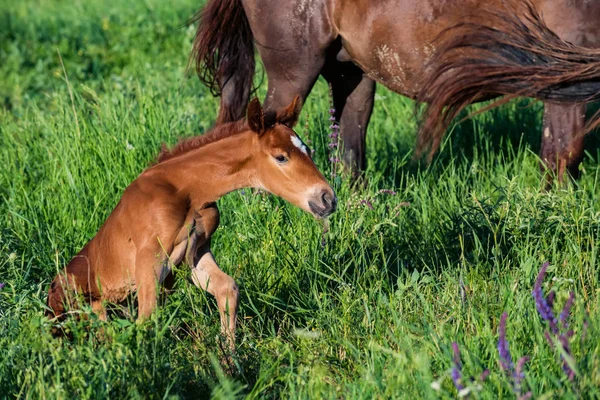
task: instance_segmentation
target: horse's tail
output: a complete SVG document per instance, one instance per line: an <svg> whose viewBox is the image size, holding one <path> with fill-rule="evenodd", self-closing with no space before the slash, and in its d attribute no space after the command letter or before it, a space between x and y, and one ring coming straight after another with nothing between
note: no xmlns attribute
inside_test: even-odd
<svg viewBox="0 0 600 400"><path fill-rule="evenodd" d="M448 125L465 107L475 101L507 95L477 112L484 111L504 103L515 97L529 97L561 103L588 102L600 99L600 51L575 46L563 41L545 25L531 4L526 2L523 10L510 13L487 12L471 20L484 22L465 22L443 32L437 40L437 50L430 63L421 86L417 99L428 104L422 116L417 147L418 155L429 146L431 156L437 149ZM599 124L598 118L593 118L586 127L586 133Z"/></svg>
<svg viewBox="0 0 600 400"><path fill-rule="evenodd" d="M255 67L253 36L246 14L240 0L209 0L203 9L198 12L194 18L199 23L194 41L191 57L196 66L196 71L201 81L206 84L214 96L222 96L221 105L217 123L229 122L239 120L244 116L252 87Z"/></svg>

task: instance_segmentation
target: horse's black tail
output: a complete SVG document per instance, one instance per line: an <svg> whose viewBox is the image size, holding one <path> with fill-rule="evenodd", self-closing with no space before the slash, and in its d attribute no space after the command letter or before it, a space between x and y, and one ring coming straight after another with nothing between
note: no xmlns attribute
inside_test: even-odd
<svg viewBox="0 0 600 400"><path fill-rule="evenodd" d="M506 96L479 111L484 111L506 102L515 97L529 97L561 103L590 102L600 99L600 51L575 46L563 41L547 27L529 2L525 2L524 8L505 13L484 11L472 21L482 21L462 23L442 33L437 41L437 50L431 61L427 70L417 99L428 104L422 116L417 148L418 153L429 147L431 155L436 151L448 125L465 107L475 101L487 99L502 95ZM586 133L600 123L595 117L586 128Z"/></svg>
<svg viewBox="0 0 600 400"><path fill-rule="evenodd" d="M239 120L244 116L251 92L255 67L253 36L247 18L240 0L209 0L205 7L196 14L194 20L199 22L193 46L191 57L196 66L196 70L201 81L206 84L214 96L222 96L220 109L217 123L221 123Z"/></svg>

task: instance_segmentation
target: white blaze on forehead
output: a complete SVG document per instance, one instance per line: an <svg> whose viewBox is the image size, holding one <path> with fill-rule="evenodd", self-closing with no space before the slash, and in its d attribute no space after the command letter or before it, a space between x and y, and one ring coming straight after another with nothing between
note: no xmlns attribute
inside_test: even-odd
<svg viewBox="0 0 600 400"><path fill-rule="evenodd" d="M304 154L308 155L307 147L306 146L299 137L295 135L291 135L291 140L294 145L301 150Z"/></svg>

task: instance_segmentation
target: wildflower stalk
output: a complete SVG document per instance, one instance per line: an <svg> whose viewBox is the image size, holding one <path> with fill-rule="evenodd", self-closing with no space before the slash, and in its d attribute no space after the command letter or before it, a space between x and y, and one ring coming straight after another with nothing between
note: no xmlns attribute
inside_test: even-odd
<svg viewBox="0 0 600 400"><path fill-rule="evenodd" d="M576 373L576 365L573 357L568 339L573 335L573 331L569 329L568 321L572 307L574 303L574 292L570 292L569 297L557 319L552 310L556 293L551 291L547 298L544 296L542 286L549 264L547 261L542 266L536 279L532 293L538 312L543 320L547 321L549 326L549 331L545 331L544 334L551 347L559 349L560 357L562 361L562 369L569 380L574 380Z"/></svg>
<svg viewBox="0 0 600 400"><path fill-rule="evenodd" d="M459 392L465 388L462 384L462 366L460 358L460 351L457 343L453 341L452 345L453 353L453 366L451 372L451 377L456 388Z"/></svg>
<svg viewBox="0 0 600 400"><path fill-rule="evenodd" d="M525 377L524 368L525 363L530 359L526 356L521 358L517 361L516 368L513 362L510 352L509 345L506 335L506 325L508 317L507 312L504 312L501 317L498 332L499 339L498 342L498 351L500 358L500 365L502 370L512 378L512 389L518 399L523 400L530 398L532 395L531 391L522 395L522 382Z"/></svg>

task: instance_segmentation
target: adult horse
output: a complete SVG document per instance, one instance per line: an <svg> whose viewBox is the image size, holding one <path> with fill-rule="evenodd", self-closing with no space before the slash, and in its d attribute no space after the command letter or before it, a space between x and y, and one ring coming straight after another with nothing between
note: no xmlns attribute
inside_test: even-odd
<svg viewBox="0 0 600 400"><path fill-rule="evenodd" d="M355 171L365 169L365 136L373 105L376 81L396 92L412 98L420 91L422 75L436 49L435 39L442 31L472 18L471 14L483 8L501 13L513 13L522 0L235 0L210 0L198 15L199 23L192 56L195 60L199 76L215 95L222 95L218 123L242 119L251 91L254 72L254 42L265 67L268 80L268 91L265 103L265 109L278 109L288 104L297 93L305 100L320 73L331 84L337 118L341 127L341 136L345 147L344 162ZM600 1L578 0L532 0L534 10L543 15L548 26L564 40L581 46L600 47ZM584 124L585 106L546 103L543 127L557 133L551 137L542 136L541 156L549 168L556 169L556 160L560 160L572 171L576 171L583 151L583 141L575 136ZM565 154L560 143L573 142L574 151Z"/></svg>

